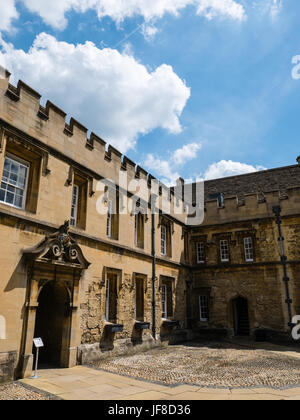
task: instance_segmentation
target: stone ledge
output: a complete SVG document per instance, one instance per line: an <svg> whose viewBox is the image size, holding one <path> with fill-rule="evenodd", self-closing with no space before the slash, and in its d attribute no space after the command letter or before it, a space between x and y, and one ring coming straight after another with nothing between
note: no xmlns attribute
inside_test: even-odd
<svg viewBox="0 0 300 420"><path fill-rule="evenodd" d="M150 338L146 338L138 344L134 345L131 339L116 340L113 344L113 347L106 350L103 348L101 348L99 343L91 344L83 344L78 347L78 364L87 365L92 364L96 362L107 358L119 356L123 356L130 355L142 352L157 347L161 346L160 340L155 341L152 337L148 337Z"/></svg>

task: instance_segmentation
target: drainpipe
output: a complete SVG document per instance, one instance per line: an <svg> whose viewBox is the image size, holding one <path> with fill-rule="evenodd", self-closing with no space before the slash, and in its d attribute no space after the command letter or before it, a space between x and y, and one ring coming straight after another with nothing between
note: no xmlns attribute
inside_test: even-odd
<svg viewBox="0 0 300 420"><path fill-rule="evenodd" d="M278 241L280 242L281 256L281 260L283 268L284 274L283 280L285 284L286 294L286 301L285 301L288 307L289 322L288 325L292 329L294 325L292 322L292 304L293 302L290 295L289 284L290 279L289 278L287 272L287 258L285 255L284 242L284 238L282 234L282 231L281 227L282 221L280 216L281 214L281 206L278 205L273 207L273 212L275 216L276 223L278 227L279 236Z"/></svg>
<svg viewBox="0 0 300 420"><path fill-rule="evenodd" d="M156 341L156 283L156 262L155 241L155 213L153 208L151 217L152 223L152 318L153 316L152 323L152 331L153 337Z"/></svg>
<svg viewBox="0 0 300 420"><path fill-rule="evenodd" d="M193 277L192 271L193 270L189 269L188 277L186 279L186 312L187 328L190 329L192 328L191 321L192 316L191 309L191 293Z"/></svg>

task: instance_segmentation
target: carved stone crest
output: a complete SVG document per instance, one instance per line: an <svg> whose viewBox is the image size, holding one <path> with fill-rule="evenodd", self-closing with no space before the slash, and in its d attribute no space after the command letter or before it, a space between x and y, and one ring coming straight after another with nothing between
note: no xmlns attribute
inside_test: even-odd
<svg viewBox="0 0 300 420"><path fill-rule="evenodd" d="M53 262L58 262L67 265L74 264L83 269L87 269L90 264L85 258L80 247L79 246L76 241L69 232L69 221L66 221L59 229L56 233L49 235L38 245L34 248L32 248L23 252L28 259L35 260Z"/></svg>

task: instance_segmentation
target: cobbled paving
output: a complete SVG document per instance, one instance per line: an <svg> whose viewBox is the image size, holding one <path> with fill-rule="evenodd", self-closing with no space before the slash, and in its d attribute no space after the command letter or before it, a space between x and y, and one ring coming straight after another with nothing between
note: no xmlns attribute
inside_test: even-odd
<svg viewBox="0 0 300 420"><path fill-rule="evenodd" d="M206 387L224 387L228 388L251 387L267 387L282 388L300 385L300 359L276 354L269 351L243 348L229 343L212 343L206 344L194 343L151 350L144 353L100 362L97 367L110 372L170 385L191 384Z"/></svg>
<svg viewBox="0 0 300 420"><path fill-rule="evenodd" d="M50 400L50 398L37 392L30 390L19 384L15 383L11 383L4 385L0 385L0 400Z"/></svg>

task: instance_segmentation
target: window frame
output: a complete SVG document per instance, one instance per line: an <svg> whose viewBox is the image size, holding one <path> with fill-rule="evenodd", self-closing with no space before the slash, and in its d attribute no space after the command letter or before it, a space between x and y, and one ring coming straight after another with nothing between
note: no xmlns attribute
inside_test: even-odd
<svg viewBox="0 0 300 420"><path fill-rule="evenodd" d="M0 201L0 203L16 209L25 211L26 210L26 206L28 189L28 184L30 175L31 163L9 152L5 153L4 164L5 165L6 158L7 159L9 159L24 167L26 167L27 171L25 180L25 184L23 192L22 206L21 207L17 206L14 204L8 203L5 201ZM2 182L15 188L19 188L18 187L3 181L4 166L3 166L3 168L1 180L1 184L3 183Z"/></svg>
<svg viewBox="0 0 300 420"><path fill-rule="evenodd" d="M161 255L163 256L167 256L167 227L163 225L161 225ZM164 233L164 240L163 237L163 231Z"/></svg>
<svg viewBox="0 0 300 420"><path fill-rule="evenodd" d="M106 287L106 292L105 313L105 321L108 323L117 323L118 317L118 305L119 307L118 298L118 274L112 272L108 273L107 272ZM115 313L116 318L112 320L111 318L110 320L110 298L111 284L112 277L110 276L115 276L114 280L115 282L115 287L116 297L115 295L116 300L115 304L116 308L116 315Z"/></svg>
<svg viewBox="0 0 300 420"><path fill-rule="evenodd" d="M204 264L205 262L205 243L203 241L200 241L196 242L196 256L197 264ZM202 254L201 254L203 258L201 259L199 259L199 245L202 245Z"/></svg>
<svg viewBox="0 0 300 420"><path fill-rule="evenodd" d="M230 262L230 251L229 240L227 239L221 239L220 242L220 259L222 263L226 263ZM227 254L228 257L226 258L223 257L224 254L223 253L224 250L222 246L225 244L226 242Z"/></svg>
<svg viewBox="0 0 300 420"><path fill-rule="evenodd" d="M144 322L145 316L145 280L142 276L136 275L135 276L134 284L135 288L135 297L134 295L135 300L135 304L134 309L135 309L134 313L135 321L140 322ZM142 283L141 284L141 288L142 292L141 294L142 298L142 316L140 317L139 318L137 312L138 304L138 299L137 301L138 295L137 290L138 282Z"/></svg>
<svg viewBox="0 0 300 420"><path fill-rule="evenodd" d="M161 275L160 284L161 308L161 312L162 320L168 320L173 319L174 315L174 301L173 297L174 289L174 283L175 279L170 277L162 276Z"/></svg>
<svg viewBox="0 0 300 420"><path fill-rule="evenodd" d="M248 262L254 262L254 249L253 238L249 236L243 238L244 252L245 261ZM251 253L252 257L250 258L247 257L247 253L249 250L250 249L251 251ZM250 240L251 246L251 248L248 248L247 249L247 245L249 245L249 241L248 243L245 242L248 241Z"/></svg>
<svg viewBox="0 0 300 420"><path fill-rule="evenodd" d="M144 215L142 212L138 212L134 214L135 220L135 232L134 243L135 247L142 249L144 249L145 243L145 222Z"/></svg>
<svg viewBox="0 0 300 420"><path fill-rule="evenodd" d="M71 197L70 226L74 228L82 230L86 230L87 220L88 196L88 179L85 174L78 171L74 171L71 182L70 187L72 188ZM72 218L73 201L74 194L74 190L77 186L77 202L75 208L76 218L74 217ZM75 221L72 224L72 219Z"/></svg>
<svg viewBox="0 0 300 420"><path fill-rule="evenodd" d="M161 293L162 311L162 319L164 320L168 319L168 307L167 302L168 304L167 291L167 286L166 284L162 284L161 289ZM163 296L165 297L163 300Z"/></svg>
<svg viewBox="0 0 300 420"><path fill-rule="evenodd" d="M206 295L199 295L198 299L199 307L199 318L200 322L208 322L209 320L209 297ZM207 316L205 317L202 316L203 313ZM205 299L205 302L203 302L203 299Z"/></svg>
<svg viewBox="0 0 300 420"><path fill-rule="evenodd" d="M120 230L120 208L119 210L120 202L120 197L118 192L117 191L114 198L110 194L107 198L107 205L106 228L106 236L108 239L117 241L119 240Z"/></svg>
<svg viewBox="0 0 300 420"><path fill-rule="evenodd" d="M70 226L75 227L77 227L78 210L79 200L80 186L74 183L72 188L72 196L71 213L70 222ZM76 202L75 206L73 206L74 191L75 187L77 191ZM74 207L74 214L73 219L72 216L72 211ZM72 223L72 219L74 220L74 223Z"/></svg>

